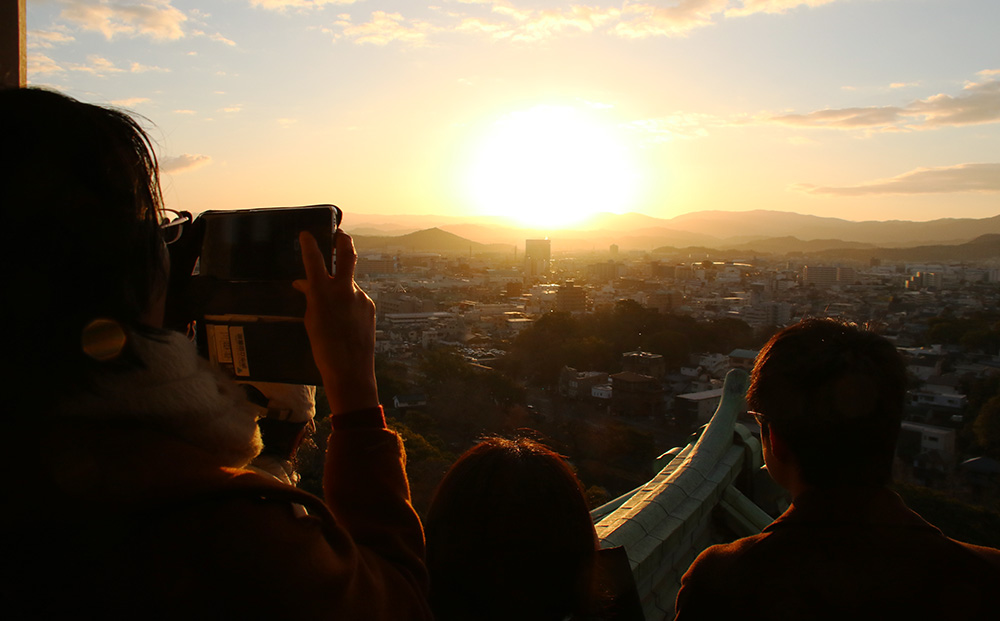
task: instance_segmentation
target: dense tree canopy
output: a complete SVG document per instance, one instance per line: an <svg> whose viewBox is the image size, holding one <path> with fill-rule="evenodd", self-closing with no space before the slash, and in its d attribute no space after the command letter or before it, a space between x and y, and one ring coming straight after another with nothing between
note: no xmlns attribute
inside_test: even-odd
<svg viewBox="0 0 1000 621"><path fill-rule="evenodd" d="M991 310L979 312L970 316L956 317L949 314L928 319L928 329L925 336L926 344L936 344L959 345L970 351L980 351L993 355L1000 354L1000 312Z"/></svg>
<svg viewBox="0 0 1000 621"><path fill-rule="evenodd" d="M751 328L739 318L723 318L707 322L699 322L688 316L661 313L643 306L632 300L621 300L610 310L582 316L553 312L543 316L516 338L504 366L507 373L522 377L535 385L554 385L563 366L570 366L578 369L616 372L621 369L621 353L639 349L664 356L669 369L688 364L690 355L697 352L728 352L737 347L752 347L759 345Z"/></svg>

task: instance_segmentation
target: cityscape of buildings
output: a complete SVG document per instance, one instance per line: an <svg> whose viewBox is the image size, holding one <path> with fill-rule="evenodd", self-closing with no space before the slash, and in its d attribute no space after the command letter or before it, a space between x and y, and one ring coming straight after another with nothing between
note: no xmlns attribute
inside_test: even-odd
<svg viewBox="0 0 1000 621"><path fill-rule="evenodd" d="M429 252L360 252L356 278L376 302L378 317L377 351L402 362L418 351L439 346L453 347L472 365L488 366L506 354L517 335L550 311L582 316L610 309L624 299L663 314L683 315L702 321L734 319L765 335L805 317L833 317L874 325L896 344L907 360L913 383L899 452L909 479L926 485L947 480L960 468L959 435L974 415L961 388L962 381L1000 373L998 350L927 342L928 319L941 316L964 317L1000 308L1000 261L927 263L812 259L807 256L755 256L724 260L674 253L622 252L612 244L603 252L553 254L549 239L528 239L523 254L463 256ZM617 417L663 417L692 426L706 423L718 404L725 372L734 367L750 369L757 352L751 348L693 354L685 365L669 368L661 352L621 351L620 371L565 367L558 380L559 395Z"/></svg>

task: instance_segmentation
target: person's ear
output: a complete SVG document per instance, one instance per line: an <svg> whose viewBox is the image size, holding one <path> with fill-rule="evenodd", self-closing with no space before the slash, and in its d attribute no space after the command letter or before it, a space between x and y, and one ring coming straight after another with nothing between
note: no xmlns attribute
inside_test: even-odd
<svg viewBox="0 0 1000 621"><path fill-rule="evenodd" d="M769 426L768 430L767 439L770 451L779 461L784 462L792 461L792 454L784 440L780 434L775 432L773 426Z"/></svg>

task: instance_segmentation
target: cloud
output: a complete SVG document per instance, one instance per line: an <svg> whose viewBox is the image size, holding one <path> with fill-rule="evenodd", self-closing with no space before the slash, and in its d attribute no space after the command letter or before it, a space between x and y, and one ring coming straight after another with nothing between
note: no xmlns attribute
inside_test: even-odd
<svg viewBox="0 0 1000 621"><path fill-rule="evenodd" d="M113 62L103 57L96 55L91 55L87 57L88 64L72 63L67 65L68 69L75 72L88 73L97 77L103 77L110 74L121 73L126 70L115 66Z"/></svg>
<svg viewBox="0 0 1000 621"><path fill-rule="evenodd" d="M419 46L426 44L427 36L434 28L428 23L418 20L407 20L399 13L388 13L384 11L374 11L369 22L354 25L347 15L341 15L336 24L341 27L344 36L360 44L370 44L382 46L397 41Z"/></svg>
<svg viewBox="0 0 1000 621"><path fill-rule="evenodd" d="M242 105L238 104L222 108L218 110L225 113L230 114L238 113L242 111Z"/></svg>
<svg viewBox="0 0 1000 621"><path fill-rule="evenodd" d="M722 14L730 4L730 0L682 0L678 4L668 7L649 4L625 4L622 10L622 19L613 29L614 33L624 38L635 39L657 36L678 36L686 34L688 31L713 24L716 16Z"/></svg>
<svg viewBox="0 0 1000 621"><path fill-rule="evenodd" d="M773 117L772 120L779 123L790 125L810 127L828 127L851 128L881 126L892 124L900 120L903 109L898 107L870 107L864 108L827 109L805 114L796 114Z"/></svg>
<svg viewBox="0 0 1000 621"><path fill-rule="evenodd" d="M63 73L65 69L48 56L41 54L29 54L27 60L27 70L29 75L33 76L45 74Z"/></svg>
<svg viewBox="0 0 1000 621"><path fill-rule="evenodd" d="M805 114L792 114L770 117L772 122L802 127L846 129L866 128L881 131L909 131L923 129L932 129L945 126L958 126L1000 122L1000 80L989 80L981 83L968 83L959 95L938 94L925 99L914 101L903 107L894 106L832 109L820 110Z"/></svg>
<svg viewBox="0 0 1000 621"><path fill-rule="evenodd" d="M726 17L736 17L750 15L756 13L782 14L801 6L812 8L831 3L837 0L743 0L738 7L727 9L725 13Z"/></svg>
<svg viewBox="0 0 1000 621"><path fill-rule="evenodd" d="M211 40L222 43L229 46L235 47L237 44L233 41L224 36L220 33L216 33L208 36Z"/></svg>
<svg viewBox="0 0 1000 621"><path fill-rule="evenodd" d="M159 167L162 172L169 173L176 173L189 171L211 163L212 159L210 156L198 154L182 154L178 156L162 158L159 162Z"/></svg>
<svg viewBox="0 0 1000 621"><path fill-rule="evenodd" d="M75 38L65 30L56 28L56 30L40 31L42 30L34 30L28 31L28 47L31 49L49 49L53 48L57 45L73 42Z"/></svg>
<svg viewBox="0 0 1000 621"><path fill-rule="evenodd" d="M143 65L137 62L131 63L129 71L133 73L158 72L170 72L171 69L154 66L149 66Z"/></svg>
<svg viewBox="0 0 1000 621"><path fill-rule="evenodd" d="M173 111L174 114L189 115L194 115L198 113L194 110L186 109L178 109Z"/></svg>
<svg viewBox="0 0 1000 621"><path fill-rule="evenodd" d="M294 125L298 122L298 119L286 118L277 118L277 124L283 128L288 128Z"/></svg>
<svg viewBox="0 0 1000 621"><path fill-rule="evenodd" d="M84 30L100 32L108 41L119 35L130 37L146 36L158 40L176 40L184 37L183 25L187 18L185 14L171 5L170 0L147 0L135 3L112 2L108 0L62 0L63 9L60 16Z"/></svg>
<svg viewBox="0 0 1000 621"><path fill-rule="evenodd" d="M437 7L448 23L433 23L429 21L405 18L402 14L376 11L371 14L371 20L363 24L354 24L348 14L339 14L335 25L341 29L342 36L359 43L383 45L393 42L401 42L421 46L430 44L430 38L435 35L456 32L471 35L485 36L491 39L521 42L529 42L545 40L561 34L590 33L618 19L621 10L614 8L605 9L583 6L573 6L562 9L520 9L502 1L475 1L463 0L461 4L478 5L487 9L485 14L475 15L465 12L444 12Z"/></svg>
<svg viewBox="0 0 1000 621"><path fill-rule="evenodd" d="M816 7L839 0L673 0L668 7L662 2L610 2L603 6L563 3L556 8L517 7L511 0L444 0L447 6L431 5L437 16L432 22L407 18L401 12L374 11L370 23L355 25L347 14L339 14L334 25L343 30L342 36L360 43L383 45L397 40L426 46L431 43L431 37L457 33L511 42L537 42L559 37L601 32L628 39L682 36L697 28L710 26L724 19L760 13L784 13L798 7ZM276 10L291 8L313 8L320 3L306 0L250 0L256 6ZM335 29L321 28L325 32L336 32Z"/></svg>
<svg viewBox="0 0 1000 621"><path fill-rule="evenodd" d="M625 38L634 39L661 36L683 36L692 30L712 25L723 18L731 18L742 17L758 13L781 14L799 7L812 8L831 3L838 0L680 0L666 7L650 3L625 3L622 9L622 19L613 29L614 34Z"/></svg>
<svg viewBox="0 0 1000 621"><path fill-rule="evenodd" d="M617 21L621 13L620 9L582 6L573 6L563 9L534 10L526 9L522 10L503 5L495 4L492 9L492 13L507 21L494 21L478 18L465 18L456 29L463 32L482 32L497 40L526 41L539 41L565 34L591 33L606 25Z"/></svg>
<svg viewBox="0 0 1000 621"><path fill-rule="evenodd" d="M969 163L949 167L927 168L919 168L889 179L879 180L855 186L827 187L805 184L794 185L793 189L809 194L824 196L859 196L893 194L930 194L968 192L1000 192L1000 163Z"/></svg>
<svg viewBox="0 0 1000 621"><path fill-rule="evenodd" d="M28 60L30 74L57 73L67 71L90 74L96 77L105 77L112 74L127 72L134 73L157 72L170 72L171 69L154 66L149 66L136 62L132 62L127 70L116 65L110 59L97 55L88 55L86 63L68 63L61 65L49 57L39 54L30 54Z"/></svg>
<svg viewBox="0 0 1000 621"><path fill-rule="evenodd" d="M125 108L130 108L142 103L150 102L150 99L145 97L133 97L130 98L115 100L110 101L113 105Z"/></svg>
<svg viewBox="0 0 1000 621"><path fill-rule="evenodd" d="M909 116L922 117L924 123L928 126L966 125L988 123L1000 121L1000 80L977 83L970 83L964 88L963 93L955 97L944 94L935 95L927 99L917 101L910 105L904 113Z"/></svg>
<svg viewBox="0 0 1000 621"><path fill-rule="evenodd" d="M353 4L359 0L250 0L250 4L255 7L270 10L282 11L290 8L297 9L316 9L324 7L326 5L348 5Z"/></svg>

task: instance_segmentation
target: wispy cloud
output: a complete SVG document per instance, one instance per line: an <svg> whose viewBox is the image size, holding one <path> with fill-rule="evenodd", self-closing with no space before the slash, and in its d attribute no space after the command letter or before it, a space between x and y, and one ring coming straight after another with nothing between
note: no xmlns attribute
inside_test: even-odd
<svg viewBox="0 0 1000 621"><path fill-rule="evenodd" d="M98 55L91 55L87 57L87 63L70 63L66 65L68 69L75 72L86 73L99 77L104 77L111 74L123 73L126 70L117 66L110 60Z"/></svg>
<svg viewBox="0 0 1000 621"><path fill-rule="evenodd" d="M673 6L665 7L657 5L641 3L635 4L626 4L623 8L621 21L613 27L613 32L622 37L634 39L663 36L681 36L694 29L711 25L717 16L721 16L730 4L729 0L685 0Z"/></svg>
<svg viewBox="0 0 1000 621"><path fill-rule="evenodd" d="M48 56L41 54L29 54L28 61L28 70L31 75L61 73L69 71L80 73L85 73L98 77L106 77L110 75L128 72L133 73L158 72L164 73L172 71L170 69L156 66L150 66L135 62L130 63L127 69L117 65L112 61L102 56L96 55L89 55L84 63L72 62L60 64Z"/></svg>
<svg viewBox="0 0 1000 621"><path fill-rule="evenodd" d="M1000 122L1000 80L988 80L983 82L967 84L959 95L938 94L900 107L893 106L832 109L821 110L803 114L791 114L772 117L773 122L802 127L846 129L866 128L877 131L891 131L929 129L945 126L956 126Z"/></svg>
<svg viewBox="0 0 1000 621"><path fill-rule="evenodd" d="M242 104L236 104L219 109L219 111L225 113L229 114L233 114L238 113L242 111Z"/></svg>
<svg viewBox="0 0 1000 621"><path fill-rule="evenodd" d="M29 54L27 60L27 68L29 75L35 76L37 75L63 73L65 69L51 58L43 54Z"/></svg>
<svg viewBox="0 0 1000 621"><path fill-rule="evenodd" d="M392 42L401 42L419 46L427 44L428 35L435 29L428 22L421 20L407 20L399 13L390 13L383 11L375 11L368 22L354 24L348 15L341 15L335 23L341 30L343 36L360 44L386 45Z"/></svg>
<svg viewBox="0 0 1000 621"><path fill-rule="evenodd" d="M112 100L111 102L113 105L125 108L131 108L137 105L148 102L151 100L145 97L133 97L131 98Z"/></svg>
<svg viewBox="0 0 1000 621"><path fill-rule="evenodd" d="M373 11L368 22L355 24L353 18L346 14L338 15L333 28L327 30L357 43L387 44L394 41L429 46L435 39L455 33L511 42L540 42L563 36L602 33L628 39L683 36L697 28L710 26L724 19L760 13L784 13L799 7L816 7L839 0L678 0L667 6L654 2L607 2L603 5L571 4L554 8L540 8L509 0L445 0L442 4L433 6L436 17L425 20L410 18L404 12ZM316 8L325 3L305 0L250 0L254 6L275 10ZM346 0L325 4L354 4Z"/></svg>
<svg viewBox="0 0 1000 621"><path fill-rule="evenodd" d="M903 108L895 107L868 107L864 108L849 108L820 110L805 114L795 114L773 117L774 121L782 124L809 127L820 127L853 128L890 125L899 121L903 112Z"/></svg>
<svg viewBox="0 0 1000 621"><path fill-rule="evenodd" d="M237 45L234 41L224 36L220 33L215 33L211 35L208 35L211 40L233 47Z"/></svg>
<svg viewBox="0 0 1000 621"><path fill-rule="evenodd" d="M160 171L168 173L176 173L189 171L211 163L212 159L210 156L199 154L187 154L186 153L178 156L161 158L159 162Z"/></svg>
<svg viewBox="0 0 1000 621"><path fill-rule="evenodd" d="M793 186L795 190L814 195L838 197L895 194L929 194L971 192L1000 192L1000 163L969 163L949 167L927 168L919 168L892 178L873 181L862 185L836 187L801 184Z"/></svg>
<svg viewBox="0 0 1000 621"><path fill-rule="evenodd" d="M921 118L926 126L965 125L987 123L1000 121L1000 80L979 83L971 83L965 86L962 93L955 97L945 94L940 94L915 102L908 107L904 114L908 116Z"/></svg>
<svg viewBox="0 0 1000 621"><path fill-rule="evenodd" d="M275 121L283 128L287 128L295 125L298 121L298 119L286 118L280 118Z"/></svg>
<svg viewBox="0 0 1000 621"><path fill-rule="evenodd" d="M356 3L359 0L249 0L252 6L264 9L281 11L289 9L316 9L328 5L348 5Z"/></svg>
<svg viewBox="0 0 1000 621"><path fill-rule="evenodd" d="M541 41L560 35L588 33L594 32L618 20L621 13L620 9L583 6L574 5L563 9L519 9L505 3L492 3L491 15L461 15L459 23L453 30L469 34L481 34L495 40L507 40L520 42Z"/></svg>
<svg viewBox="0 0 1000 621"><path fill-rule="evenodd" d="M158 72L170 72L170 69L156 66L151 66L143 65L137 62L131 63L129 71L133 73Z"/></svg>
<svg viewBox="0 0 1000 621"><path fill-rule="evenodd" d="M84 30L100 32L108 41L117 36L135 37L144 36L159 40L176 40L184 37L183 25L188 19L184 13L171 5L170 0L149 0L133 3L115 2L107 0L59 0L63 6L61 17Z"/></svg>
<svg viewBox="0 0 1000 621"><path fill-rule="evenodd" d="M742 0L737 6L727 9L725 13L726 17L734 17L750 15L756 13L762 13L781 14L800 7L817 7L837 1L835 0Z"/></svg>
<svg viewBox="0 0 1000 621"><path fill-rule="evenodd" d="M111 99L112 104L121 108L132 108L150 101L149 97L129 97L125 99Z"/></svg>
<svg viewBox="0 0 1000 621"><path fill-rule="evenodd" d="M663 6L658 3L625 3L621 11L621 19L612 29L613 33L624 38L635 39L654 37L664 37L683 36L695 29L710 26L725 18L743 17L758 13L781 14L800 7L816 7L838 1L836 0L681 0L670 6Z"/></svg>
<svg viewBox="0 0 1000 621"><path fill-rule="evenodd" d="M31 30L27 32L28 47L31 49L51 49L58 45L72 42L76 39L66 29L57 27L52 30Z"/></svg>

